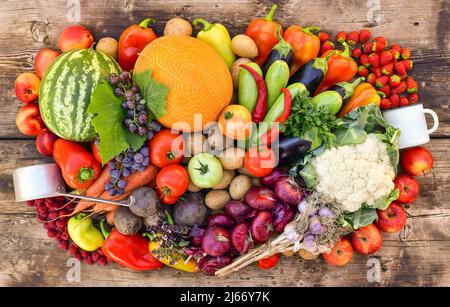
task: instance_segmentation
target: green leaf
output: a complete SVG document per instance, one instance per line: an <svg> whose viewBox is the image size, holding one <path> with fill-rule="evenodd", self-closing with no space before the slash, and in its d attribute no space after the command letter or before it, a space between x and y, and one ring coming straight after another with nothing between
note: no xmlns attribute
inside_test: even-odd
<svg viewBox="0 0 450 307"><path fill-rule="evenodd" d="M378 219L378 216L375 208L369 208L363 205L360 209L352 213L344 213L344 218L353 228L354 229L358 229L360 228L371 224Z"/></svg>
<svg viewBox="0 0 450 307"><path fill-rule="evenodd" d="M383 197L377 198L373 204L374 205L368 206L368 207L381 210L386 210L392 202L396 200L397 199L399 195L399 191L398 189L394 189L387 195Z"/></svg>
<svg viewBox="0 0 450 307"><path fill-rule="evenodd" d="M163 116L167 113L166 104L166 100L168 93L168 87L165 85L156 81L152 77L152 70L146 70L139 73L133 73L133 81L139 88L142 96L146 103L147 108L149 109L154 116L158 119Z"/></svg>
<svg viewBox="0 0 450 307"><path fill-rule="evenodd" d="M125 151L131 146L135 150L140 149L145 141L145 136L140 136L135 134L131 134L122 123L126 116L126 111L121 108L121 104L124 98L118 97L114 94L113 88L106 80L95 88L92 94L91 101L88 107L87 112L95 115L91 122L100 138L99 149L103 164L119 154Z"/></svg>
<svg viewBox="0 0 450 307"><path fill-rule="evenodd" d="M367 138L367 133L362 129L358 127L353 127L355 128L337 130L336 134L336 138L335 142L337 146L340 146L356 144L361 144L365 142Z"/></svg>

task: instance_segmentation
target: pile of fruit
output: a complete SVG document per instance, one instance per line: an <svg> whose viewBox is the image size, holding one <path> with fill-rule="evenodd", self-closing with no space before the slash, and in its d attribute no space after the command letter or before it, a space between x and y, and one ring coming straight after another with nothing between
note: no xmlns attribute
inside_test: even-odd
<svg viewBox="0 0 450 307"><path fill-rule="evenodd" d="M384 119L380 110L418 103L417 84L407 73L412 69L409 50L380 37L372 40L370 31L339 32L334 43L329 40L329 35L316 27L289 26L285 31L273 17L278 7L274 4L266 17L253 19L242 34L231 37L223 25L198 18L192 23L200 29L194 39L191 23L178 17L169 20L160 38L152 31L150 18L125 30L118 41L110 37L101 38L95 45L91 31L80 25L68 26L58 37L58 51L42 48L35 57L35 73L27 72L17 77L15 84L16 97L25 104L18 113L16 123L22 133L36 137L36 148L43 156L52 157L60 169L69 191L109 201L123 201L124 205L59 198L38 199L27 203L35 208L50 237L56 239L61 248L89 264L114 262L133 270L159 269L164 265L181 270L222 276L257 261L262 270L276 265L281 254L310 260L322 256L329 264L339 266L350 262L354 249L361 254L372 254L382 246L382 232L398 232L405 226L407 215L402 204L412 203L418 197L419 187L414 177L433 169L432 155L422 146L398 151L399 131Z"/></svg>

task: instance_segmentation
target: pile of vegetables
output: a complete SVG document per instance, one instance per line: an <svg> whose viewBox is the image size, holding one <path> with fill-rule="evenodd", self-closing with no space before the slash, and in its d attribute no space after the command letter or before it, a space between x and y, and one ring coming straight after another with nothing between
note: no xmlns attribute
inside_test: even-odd
<svg viewBox="0 0 450 307"><path fill-rule="evenodd" d="M387 43L380 38L370 43L370 32L365 30L335 37L342 47L336 50L327 33L316 27L289 26L285 31L274 18L278 6L273 5L267 16L252 20L244 32L231 38L226 26L199 18L193 20L193 26L200 29L195 39L190 21L175 17L167 22L162 39L151 30L152 18L128 27L117 40L110 37L101 38L96 46L89 30L79 25L67 27L57 40L60 51L41 49L35 59L35 73L23 73L15 82L16 95L24 104L16 118L17 127L25 134L37 136L36 147L42 155L54 158L68 187L73 193L131 204L122 206L104 203L58 199L36 200L28 203L35 207L51 238L55 237L62 248L91 264L112 262L137 271L159 269L165 265L182 271L224 276L256 261L263 270L275 266L281 253L288 256L298 253L303 260L315 259L321 254L330 265L342 266L350 262L354 249L363 254L373 253L382 246L382 232L398 232L406 225L406 210L400 205L413 202L418 197L419 187L413 176L432 169L432 155L423 148L408 149L399 154L397 139L401 132L384 121L380 108L394 107L397 93L387 93L387 82L400 82L410 94L406 99L412 104L416 99L417 86L402 73L400 81L386 69L408 64L409 54L406 48L399 50L403 61L397 61L397 46L387 50ZM206 46L205 57L196 56L195 67L218 63L220 87L216 92L213 84L205 85L195 69L183 75L166 73L160 57L172 43L178 61L183 58L180 46ZM218 103L206 101L191 107L205 116L196 129L187 117L188 125L177 129L174 120L192 115L189 104L200 99L193 88L198 83L209 91L205 95ZM374 84L372 75L377 72L382 60L385 68ZM367 66L359 44L370 53ZM174 70L195 63L180 63ZM231 86L236 94L231 102ZM407 174L399 174L399 164ZM364 73L370 65L372 74ZM198 50L187 48L192 55ZM378 64L374 57L382 55Z"/></svg>

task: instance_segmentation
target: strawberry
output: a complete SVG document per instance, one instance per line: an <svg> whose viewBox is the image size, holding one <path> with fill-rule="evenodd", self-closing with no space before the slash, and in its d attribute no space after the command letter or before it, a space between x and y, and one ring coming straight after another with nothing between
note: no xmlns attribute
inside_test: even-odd
<svg viewBox="0 0 450 307"><path fill-rule="evenodd" d="M359 36L358 32L354 31L353 31L349 33L346 40L348 44L352 46L356 45L359 41Z"/></svg>
<svg viewBox="0 0 450 307"><path fill-rule="evenodd" d="M376 88L380 88L388 84L389 80L389 77L387 76L382 76L377 78L375 84Z"/></svg>
<svg viewBox="0 0 450 307"><path fill-rule="evenodd" d="M336 36L336 41L340 43L342 43L346 41L347 39L347 33L344 31L339 32Z"/></svg>
<svg viewBox="0 0 450 307"><path fill-rule="evenodd" d="M399 51L394 49L387 50L389 51L387 52L391 53L394 59L394 60L398 60L400 56L400 52Z"/></svg>
<svg viewBox="0 0 450 307"><path fill-rule="evenodd" d="M371 73L367 76L366 81L373 86L377 85L376 84L376 80L378 78L374 75L376 74Z"/></svg>
<svg viewBox="0 0 450 307"><path fill-rule="evenodd" d="M369 55L369 62L372 67L379 67L380 65L380 58L378 54L374 53L373 53Z"/></svg>
<svg viewBox="0 0 450 307"><path fill-rule="evenodd" d="M387 48L388 43L387 39L385 37L379 36L380 37L375 37L374 41L377 43L385 45Z"/></svg>
<svg viewBox="0 0 450 307"><path fill-rule="evenodd" d="M411 57L411 53L409 48L403 48L400 53L402 58L402 59L406 60L410 58Z"/></svg>
<svg viewBox="0 0 450 307"><path fill-rule="evenodd" d="M375 76L379 77L383 75L382 72L381 67L372 67L372 71L375 75Z"/></svg>
<svg viewBox="0 0 450 307"><path fill-rule="evenodd" d="M375 40L374 45L373 43L372 51L379 53L385 50L387 46L387 40L383 37L376 37Z"/></svg>
<svg viewBox="0 0 450 307"><path fill-rule="evenodd" d="M398 94L392 94L389 98L390 102L391 100L392 107L397 107L399 106L400 98Z"/></svg>
<svg viewBox="0 0 450 307"><path fill-rule="evenodd" d="M327 42L323 43L321 48L320 53L323 54L328 51L331 50L333 50L335 47L334 43L330 41L325 41Z"/></svg>
<svg viewBox="0 0 450 307"><path fill-rule="evenodd" d="M380 93L381 93L385 94L380 96L384 97L389 97L391 93L391 89L389 85L384 85L384 86L378 89L379 94Z"/></svg>
<svg viewBox="0 0 450 307"><path fill-rule="evenodd" d="M408 97L408 100L410 104L414 104L418 102L419 101L419 97L416 91L415 93L411 93Z"/></svg>
<svg viewBox="0 0 450 307"><path fill-rule="evenodd" d="M400 76L406 75L406 69L403 63L401 62L397 62L394 66L394 71Z"/></svg>
<svg viewBox="0 0 450 307"><path fill-rule="evenodd" d="M418 87L417 83L413 78L409 77L405 79L406 85L406 89L408 93L413 93L417 92Z"/></svg>
<svg viewBox="0 0 450 307"><path fill-rule="evenodd" d="M371 33L370 31L366 29L362 29L361 31L360 29L359 36L359 40L361 43L365 43L369 41L371 37Z"/></svg>
<svg viewBox="0 0 450 307"><path fill-rule="evenodd" d="M366 67L362 66L359 66L358 69L358 75L361 77L367 77L369 75L369 71Z"/></svg>
<svg viewBox="0 0 450 307"><path fill-rule="evenodd" d="M402 49L400 45L398 44L393 44L392 46L391 44L391 49L395 50L399 52L401 52Z"/></svg>
<svg viewBox="0 0 450 307"><path fill-rule="evenodd" d="M401 78L397 75L393 75L391 76L390 76L389 80L389 84L392 88L398 86L401 80Z"/></svg>
<svg viewBox="0 0 450 307"><path fill-rule="evenodd" d="M360 64L365 67L370 67L369 58L370 57L366 54L362 54L360 58Z"/></svg>
<svg viewBox="0 0 450 307"><path fill-rule="evenodd" d="M402 106L408 106L409 104L409 102L407 98L406 97L402 97L401 96L399 105Z"/></svg>
<svg viewBox="0 0 450 307"><path fill-rule="evenodd" d="M373 42L369 42L370 41L366 42L363 46L365 55L366 54L370 54L372 51L373 46Z"/></svg>
<svg viewBox="0 0 450 307"><path fill-rule="evenodd" d="M392 106L391 101L387 98L382 98L380 104L380 108L384 110L388 109Z"/></svg>
<svg viewBox="0 0 450 307"><path fill-rule="evenodd" d="M362 52L361 48L356 48L352 50L352 57L355 58L360 58L362 54Z"/></svg>
<svg viewBox="0 0 450 307"><path fill-rule="evenodd" d="M392 62L394 58L394 57L391 53L387 51L383 51L380 56L380 62L381 66L383 66L387 64Z"/></svg>
<svg viewBox="0 0 450 307"><path fill-rule="evenodd" d="M406 83L405 81L401 81L399 85L391 89L391 93L394 94L399 94L403 93L406 89Z"/></svg>
<svg viewBox="0 0 450 307"><path fill-rule="evenodd" d="M389 76L393 74L394 69L394 65L393 63L389 63L383 66L382 67L382 72L384 75L388 75Z"/></svg>
<svg viewBox="0 0 450 307"><path fill-rule="evenodd" d="M413 67L413 62L410 60L403 60L398 63L400 63L405 67L406 71L408 71L412 69Z"/></svg>
<svg viewBox="0 0 450 307"><path fill-rule="evenodd" d="M326 32L321 31L318 36L321 43L323 43L329 40L329 34L325 33Z"/></svg>

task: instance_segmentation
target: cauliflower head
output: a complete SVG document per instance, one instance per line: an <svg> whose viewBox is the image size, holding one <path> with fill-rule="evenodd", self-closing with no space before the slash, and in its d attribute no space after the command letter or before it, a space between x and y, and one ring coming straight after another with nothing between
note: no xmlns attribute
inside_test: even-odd
<svg viewBox="0 0 450 307"><path fill-rule="evenodd" d="M332 203L347 212L355 212L365 203L370 206L379 198L388 195L394 188L395 171L392 165L386 149L386 145L373 134L368 134L365 142L360 144L342 146L329 149L325 151L319 156L312 160L312 164L315 170L316 182L315 190L323 197L325 201Z"/></svg>

